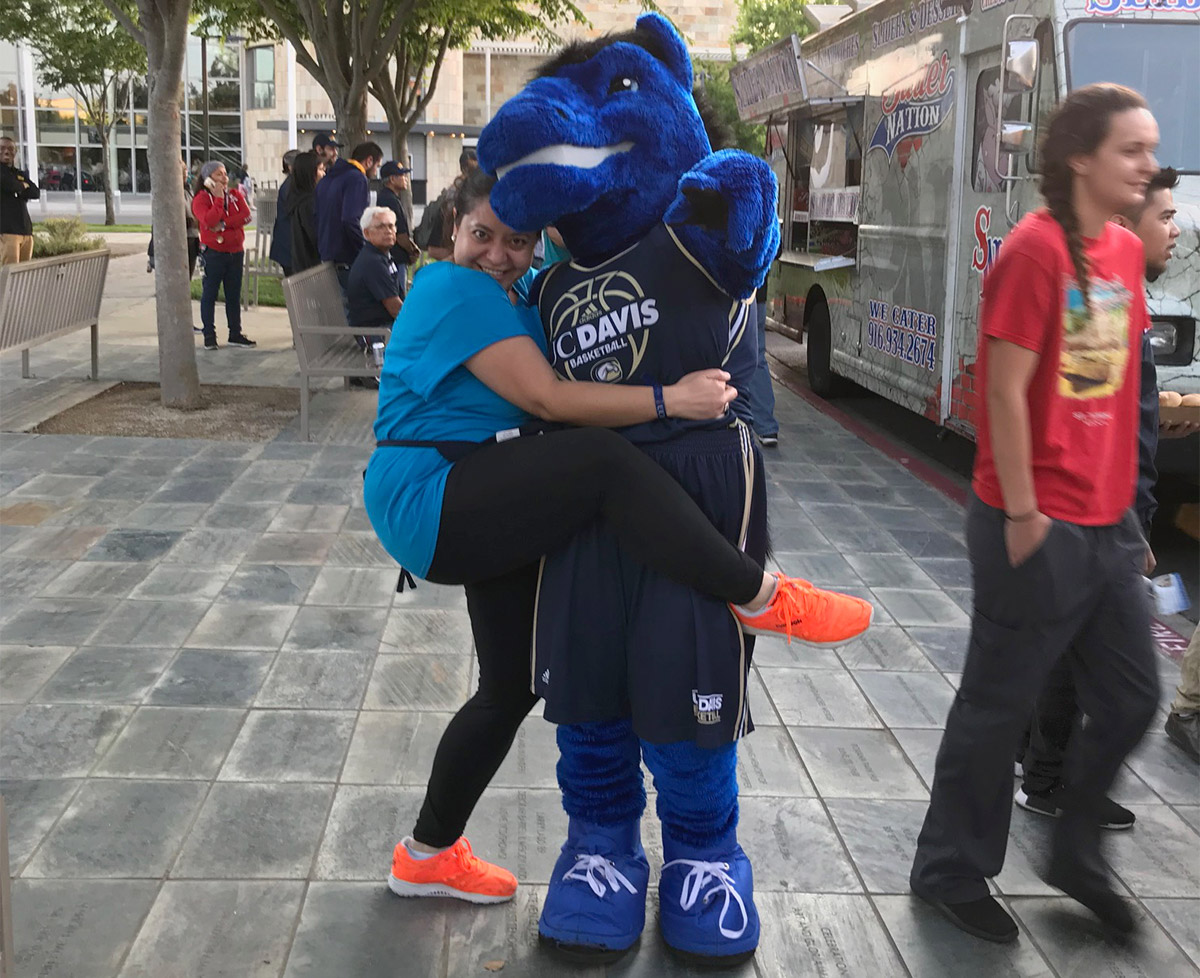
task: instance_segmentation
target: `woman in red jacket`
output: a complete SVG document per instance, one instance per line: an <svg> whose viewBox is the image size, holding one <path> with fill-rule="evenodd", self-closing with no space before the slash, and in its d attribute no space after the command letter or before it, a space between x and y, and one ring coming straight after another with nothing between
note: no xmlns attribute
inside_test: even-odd
<svg viewBox="0 0 1200 978"><path fill-rule="evenodd" d="M209 162L200 167L199 186L192 202L192 211L199 223L201 245L205 248L201 314L205 350L218 350L215 328L215 307L218 290L224 285L226 315L229 334L228 342L231 346L253 348L257 344L242 333L240 299L243 270L244 227L251 219L251 213L241 189L235 186L231 187L225 166L217 162Z"/></svg>

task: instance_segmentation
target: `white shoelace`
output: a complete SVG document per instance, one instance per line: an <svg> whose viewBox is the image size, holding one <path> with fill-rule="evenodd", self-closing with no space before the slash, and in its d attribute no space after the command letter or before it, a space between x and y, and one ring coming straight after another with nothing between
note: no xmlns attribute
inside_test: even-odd
<svg viewBox="0 0 1200 978"><path fill-rule="evenodd" d="M563 880L574 879L586 882L597 897L604 897L607 891L605 881L614 894L622 885L632 894L636 894L637 890L624 875L619 872L611 862L601 855L586 853L581 853L576 855L576 864L563 876ZM603 882L594 875L597 870L605 878Z"/></svg>
<svg viewBox="0 0 1200 978"><path fill-rule="evenodd" d="M731 877L728 873L729 864L686 859L676 859L663 865L663 870L678 864L693 867L684 879L679 902L682 909L688 912L702 895L706 902L708 897L717 891L723 891L725 900L718 922L721 935L729 939L741 938L748 925L748 917L743 899L738 892ZM725 927L725 920L730 908L731 899L736 902L743 918L743 925L735 931ZM701 890L710 882L715 883L701 895Z"/></svg>

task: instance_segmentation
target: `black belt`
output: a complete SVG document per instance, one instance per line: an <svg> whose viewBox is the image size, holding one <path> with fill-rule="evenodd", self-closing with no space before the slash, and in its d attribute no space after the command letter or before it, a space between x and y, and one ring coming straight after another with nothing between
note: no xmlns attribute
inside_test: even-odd
<svg viewBox="0 0 1200 978"><path fill-rule="evenodd" d="M501 431L483 441L449 440L387 439L376 441L376 448L392 447L428 448L437 450L447 461L456 462L464 458L479 448L512 440L517 438L538 435L565 427L547 422L533 421L519 427Z"/></svg>
<svg viewBox="0 0 1200 978"><path fill-rule="evenodd" d="M446 440L390 439L376 441L376 448L392 447L425 448L436 449L448 462L457 462L479 448L512 440L521 437L540 435L548 431L561 429L567 426L541 421L533 421L519 427L501 431L483 441ZM415 579L406 568L401 567L396 591L402 594L406 585L414 591L417 587Z"/></svg>

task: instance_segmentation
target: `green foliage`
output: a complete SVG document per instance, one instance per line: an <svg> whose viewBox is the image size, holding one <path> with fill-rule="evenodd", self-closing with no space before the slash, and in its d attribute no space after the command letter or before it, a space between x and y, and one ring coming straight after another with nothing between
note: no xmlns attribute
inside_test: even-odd
<svg viewBox="0 0 1200 978"><path fill-rule="evenodd" d="M725 62L695 61L695 73L719 119L732 133L735 147L755 155L762 155L764 149L765 126L744 122L739 118L734 92L729 79L730 64Z"/></svg>
<svg viewBox="0 0 1200 978"><path fill-rule="evenodd" d="M87 225L77 218L53 218L47 220L34 229L33 258L44 258L94 250L105 247L105 241L101 238L87 235Z"/></svg>
<svg viewBox="0 0 1200 978"><path fill-rule="evenodd" d="M752 53L769 46L794 33L802 38L813 30L803 15L803 0L739 0L739 9L736 29L731 37L731 45L747 45Z"/></svg>
<svg viewBox="0 0 1200 978"><path fill-rule="evenodd" d="M12 0L0 21L0 40L25 41L39 54L39 73L42 83L54 90L73 90L85 101L84 89L104 88L117 75L146 72L146 51L115 20L103 5L77 0Z"/></svg>

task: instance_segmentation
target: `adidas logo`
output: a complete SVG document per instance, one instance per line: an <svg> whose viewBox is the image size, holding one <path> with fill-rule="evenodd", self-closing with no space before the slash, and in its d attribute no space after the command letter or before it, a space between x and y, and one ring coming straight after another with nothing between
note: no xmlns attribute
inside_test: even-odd
<svg viewBox="0 0 1200 978"><path fill-rule="evenodd" d="M550 671L548 668L541 674L541 681L543 685L549 685L550 681Z"/></svg>

